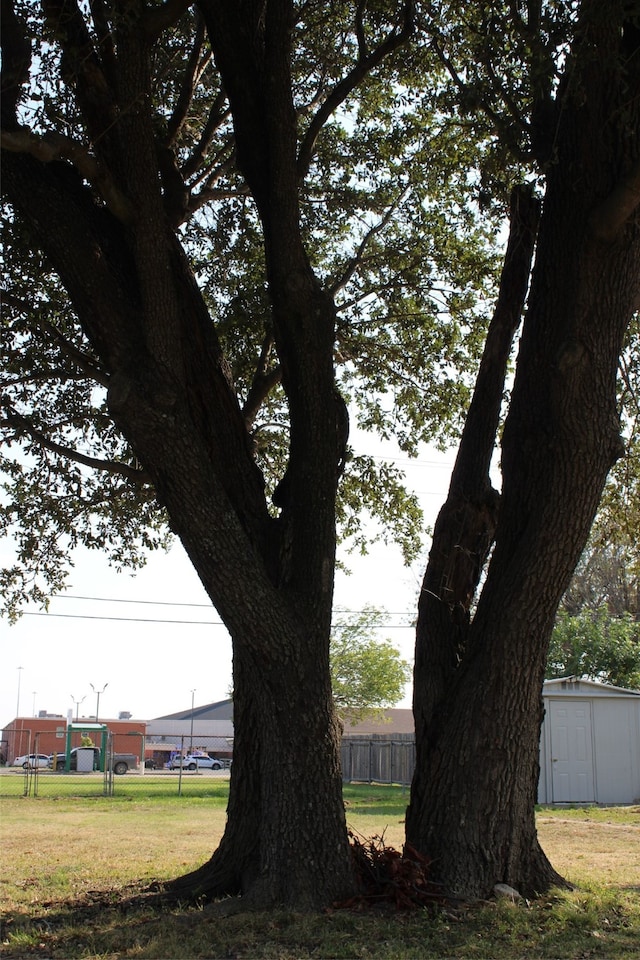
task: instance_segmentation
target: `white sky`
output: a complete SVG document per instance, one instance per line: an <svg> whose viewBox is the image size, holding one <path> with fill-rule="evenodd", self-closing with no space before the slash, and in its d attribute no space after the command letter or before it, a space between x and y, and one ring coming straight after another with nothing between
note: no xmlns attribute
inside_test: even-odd
<svg viewBox="0 0 640 960"><path fill-rule="evenodd" d="M0 727L15 718L19 695L20 715L36 715L41 710L66 715L70 708L81 716L95 716L97 697L90 684L100 691L100 718L115 718L120 711L130 711L135 719L147 719L190 708L193 689L195 707L227 697L231 686L231 642L179 542L167 553L152 553L146 568L134 575L112 571L102 554L85 551L74 553L75 564L66 594L51 601L48 615L31 606L15 626L0 618L1 663L0 682ZM424 555L409 569L404 567L399 549L376 543L367 557L343 556L352 574L337 573L334 609L358 611L367 603L388 612L388 626L378 632L381 639L389 638L409 663L413 661L414 630L408 625L416 612L417 598L430 540L423 530ZM425 514L425 527L433 524L447 491L455 450L442 455L428 447L420 458L411 462L400 453L395 461L407 474L408 486L418 494ZM392 447L366 435L357 452L391 456ZM0 567L11 562L10 544L0 541ZM408 684L401 706L411 706L411 691Z"/></svg>

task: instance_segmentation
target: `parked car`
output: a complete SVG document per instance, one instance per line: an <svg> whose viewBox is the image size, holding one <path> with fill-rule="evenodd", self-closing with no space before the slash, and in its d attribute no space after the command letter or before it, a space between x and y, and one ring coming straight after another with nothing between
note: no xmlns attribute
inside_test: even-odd
<svg viewBox="0 0 640 960"><path fill-rule="evenodd" d="M128 770L133 770L137 768L138 760L137 756L133 754L115 753L110 755L111 765L114 773L118 775L122 775L126 774ZM88 751L93 751L92 770L100 770L100 763L101 755L99 747L86 747L84 748L73 748L70 752L70 771L77 771L78 765L78 750ZM57 753L55 756L55 767L56 771L64 771L66 768L66 753ZM54 755L52 754L49 759L52 767L54 760Z"/></svg>
<svg viewBox="0 0 640 960"><path fill-rule="evenodd" d="M33 767L41 768L50 766L50 760L49 755L33 754L16 757L13 762L13 766L20 766L26 769Z"/></svg>
<svg viewBox="0 0 640 960"><path fill-rule="evenodd" d="M156 761L152 758L145 758L144 765L145 769L149 769L153 770L157 769Z"/></svg>
<svg viewBox="0 0 640 960"><path fill-rule="evenodd" d="M168 768L172 770L177 769L181 766L185 769L192 771L199 769L208 769L219 770L223 768L223 762L217 758L213 758L205 754L190 754L182 758L179 756L174 757L168 764Z"/></svg>

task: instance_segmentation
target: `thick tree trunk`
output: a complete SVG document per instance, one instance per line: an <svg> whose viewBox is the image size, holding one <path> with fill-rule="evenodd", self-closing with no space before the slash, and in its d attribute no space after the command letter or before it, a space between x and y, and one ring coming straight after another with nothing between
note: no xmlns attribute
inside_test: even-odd
<svg viewBox="0 0 640 960"><path fill-rule="evenodd" d="M436 530L420 605L414 700L417 746L417 765L407 817L407 841L433 859L435 872L447 889L469 896L487 896L496 882L506 882L530 895L561 881L538 844L534 816L539 770L539 735L543 715L541 694L548 644L558 604L585 543L608 470L620 452L615 404L616 368L625 328L640 300L640 226L637 215L640 120L637 99L631 108L625 91L638 88L638 33L623 23L623 6L616 3L605 11L596 3L586 2L567 80L559 95L562 105L556 136L557 155L548 177L535 266L510 407L504 433L502 463L503 483L493 554L474 618L451 626L456 607L435 586L434 569L456 540L447 524Z"/></svg>
<svg viewBox="0 0 640 960"><path fill-rule="evenodd" d="M339 729L334 717L330 691L319 681L317 672L304 669L302 663L278 666L275 691L266 677L256 676L256 663L236 653L234 659L234 752L227 825L220 845L206 865L169 885L173 896L213 898L239 894L246 906L263 908L282 903L299 910L320 909L353 893L353 877L347 840L339 760ZM296 689L295 703L291 698L291 689ZM290 722L293 710L297 721Z"/></svg>
<svg viewBox="0 0 640 960"><path fill-rule="evenodd" d="M267 507L263 477L254 460L246 428L213 324L167 215L159 174L149 50L151 31L144 4L133 4L130 17L118 19L110 69L119 81L110 89L79 9L73 4L46 4L52 30L61 46L70 90L101 165L101 177L89 189L74 166L41 149L37 159L12 151L7 158L3 188L61 279L108 383L108 411L141 464L206 590L233 637L235 750L227 828L220 848L200 871L175 883L176 891L210 897L241 894L244 904L267 907L279 902L296 909L317 909L352 893L354 883L341 794L338 733L330 690L329 647L335 552L335 497L338 473L337 424L333 363L334 307L313 274L301 239L296 156L296 120L289 73L293 16L291 0L238 4L204 0L201 5L232 104L238 159L262 219L274 328L290 410L291 436L288 497L277 519ZM3 118L4 129L17 127L16 98L11 92ZM109 197L95 196L101 183L110 183ZM119 97L127 110L112 110ZM29 71L15 74L23 83Z"/></svg>

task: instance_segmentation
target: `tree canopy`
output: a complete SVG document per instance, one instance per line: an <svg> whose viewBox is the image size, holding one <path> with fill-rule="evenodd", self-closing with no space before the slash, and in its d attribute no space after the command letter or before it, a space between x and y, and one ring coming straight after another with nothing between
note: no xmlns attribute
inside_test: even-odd
<svg viewBox="0 0 640 960"><path fill-rule="evenodd" d="M565 611L559 613L552 635L547 664L546 678L550 679L570 676L583 676L625 688L640 689L640 624L627 613L616 617L611 615L607 606L594 610L586 608L572 615Z"/></svg>
<svg viewBox="0 0 640 960"><path fill-rule="evenodd" d="M316 274L336 302L335 359L339 390L362 428L395 438L412 455L425 440L445 444L456 438L482 340L486 310L495 279L498 224L504 213L511 169L503 164L499 184L493 142L460 134L471 123L483 130L478 118L459 119L444 110L447 96L442 65L432 56L430 83L424 83L427 49L396 55L417 25L411 4L376 7L308 4L295 11L291 67L297 125L301 231ZM40 600L63 584L70 550L76 543L107 551L116 566L143 564L145 550L165 544L166 515L158 505L145 470L107 410L108 375L95 343L88 338L49 258L34 252L33 232L10 206L4 219L3 412L4 533L12 534L18 545L16 566L3 572L3 598L15 614L27 595ZM154 145L164 211L177 232L212 319L258 463L272 492L285 471L290 426L281 358L277 354L259 208L238 168L233 114L207 34L205 10L185 3L142 12L149 38L150 135ZM72 4L6 3L5 75L11 82L19 123L4 131L4 150L78 172L88 192L124 223L128 215L110 137L112 119L124 110L111 88L116 81L118 17L105 6L90 13ZM361 525L363 508L379 520L379 535L398 539L408 559L420 548L420 514L416 499L404 493L401 474L393 465L365 456L349 456L337 507L343 535L354 548L367 548ZM30 46L38 68L19 76L21 48L11 43L13 36ZM484 166L493 171L491 202L471 185ZM78 71L74 58L85 55L92 68ZM109 28L109 43L99 38Z"/></svg>
<svg viewBox="0 0 640 960"><path fill-rule="evenodd" d="M403 697L405 685L410 680L410 665L401 656L389 639L377 639L373 633L383 626L384 618L383 612L371 606L367 606L356 615L341 616L333 625L330 652L333 695L340 718L354 724L368 718L376 718L381 716L385 708L392 707Z"/></svg>

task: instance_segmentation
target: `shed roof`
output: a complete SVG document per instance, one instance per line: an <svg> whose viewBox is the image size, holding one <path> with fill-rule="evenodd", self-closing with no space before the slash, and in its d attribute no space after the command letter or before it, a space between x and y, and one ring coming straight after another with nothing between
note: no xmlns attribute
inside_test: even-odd
<svg viewBox="0 0 640 960"><path fill-rule="evenodd" d="M543 696L589 696L618 698L623 697L640 697L640 691L620 687L583 677L571 676L544 681Z"/></svg>

